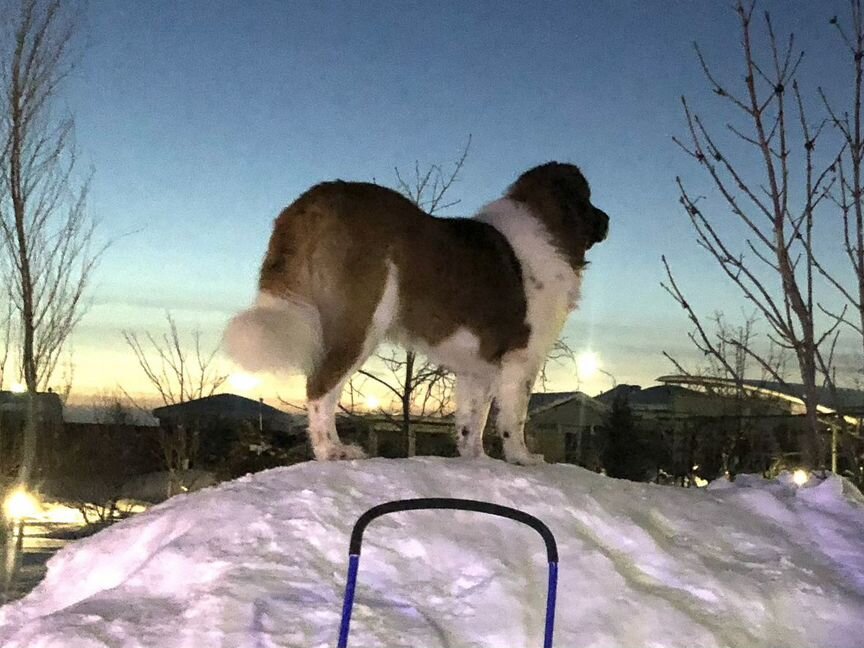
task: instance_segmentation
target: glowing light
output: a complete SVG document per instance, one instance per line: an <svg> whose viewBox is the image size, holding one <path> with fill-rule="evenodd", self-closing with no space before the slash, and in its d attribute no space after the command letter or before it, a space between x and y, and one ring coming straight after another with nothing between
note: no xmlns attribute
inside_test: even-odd
<svg viewBox="0 0 864 648"><path fill-rule="evenodd" d="M36 497L22 488L17 488L8 495L3 506L6 517L16 520L35 517L41 513L41 507L39 502Z"/></svg>
<svg viewBox="0 0 864 648"><path fill-rule="evenodd" d="M241 392L247 392L252 390L259 386L260 382L260 379L253 375L244 373L236 373L231 374L228 381L232 388Z"/></svg>
<svg viewBox="0 0 864 648"><path fill-rule="evenodd" d="M583 379L587 379L590 378L598 372L600 364L598 354L591 351L585 351L580 354L577 359L577 368L578 376Z"/></svg>
<svg viewBox="0 0 864 648"><path fill-rule="evenodd" d="M17 394L25 393L26 391L26 387L27 386L22 383L13 383L10 388L13 393L19 393Z"/></svg>
<svg viewBox="0 0 864 648"><path fill-rule="evenodd" d="M365 397L365 402L367 409L372 410L379 409L381 404L380 399L373 395L369 395Z"/></svg>
<svg viewBox="0 0 864 648"><path fill-rule="evenodd" d="M802 486L809 481L809 475L807 471L802 469L796 469L793 473L792 478L793 482L798 486Z"/></svg>
<svg viewBox="0 0 864 648"><path fill-rule="evenodd" d="M41 513L40 518L46 522L62 524L83 524L84 520L81 513L78 509L55 503L49 503L41 502Z"/></svg>

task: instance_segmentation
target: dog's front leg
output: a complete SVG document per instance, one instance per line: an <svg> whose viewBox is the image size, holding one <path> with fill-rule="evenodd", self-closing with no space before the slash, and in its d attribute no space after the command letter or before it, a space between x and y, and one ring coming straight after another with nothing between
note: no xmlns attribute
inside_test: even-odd
<svg viewBox="0 0 864 648"><path fill-rule="evenodd" d="M501 436L505 458L508 462L521 465L532 465L544 463L543 455L530 453L526 445L524 435L524 428L527 416L528 403L537 372L519 363L512 363L504 366L496 397L497 417L496 426Z"/></svg>
<svg viewBox="0 0 864 648"><path fill-rule="evenodd" d="M457 439L457 445L460 456L475 458L485 456L485 451L483 445L483 434L491 402L492 382L489 378L471 374L459 374L456 378L456 400L457 406L455 415Z"/></svg>

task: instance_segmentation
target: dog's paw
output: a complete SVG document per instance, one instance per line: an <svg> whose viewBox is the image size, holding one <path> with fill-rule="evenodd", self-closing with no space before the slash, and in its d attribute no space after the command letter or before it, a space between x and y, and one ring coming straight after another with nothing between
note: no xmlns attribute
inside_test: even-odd
<svg viewBox="0 0 864 648"><path fill-rule="evenodd" d="M353 445L338 444L328 449L326 455L325 460L331 461L342 460L355 460L368 458L366 454L359 446Z"/></svg>
<svg viewBox="0 0 864 648"><path fill-rule="evenodd" d="M488 457L484 449L481 447L470 446L472 447L458 447L460 457L467 459L477 459L484 458Z"/></svg>
<svg viewBox="0 0 864 648"><path fill-rule="evenodd" d="M522 466L540 465L545 463L545 457L541 454L534 454L526 451L509 455L506 458L506 462Z"/></svg>

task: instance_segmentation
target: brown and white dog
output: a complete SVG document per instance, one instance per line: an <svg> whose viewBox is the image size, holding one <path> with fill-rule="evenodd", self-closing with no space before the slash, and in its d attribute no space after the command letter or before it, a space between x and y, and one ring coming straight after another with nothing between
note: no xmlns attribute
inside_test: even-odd
<svg viewBox="0 0 864 648"><path fill-rule="evenodd" d="M362 450L339 442L334 417L345 383L384 339L412 348L451 370L456 376L456 428L460 455L474 457L484 455L482 436L492 397L496 400L505 457L510 463L529 464L542 462L542 456L530 454L523 435L528 400L538 371L578 299L586 251L607 235L608 216L590 203L590 187L577 166L552 161L523 173L500 199L486 206L473 218L433 218L395 191L373 184L337 181L317 184L278 215L260 274L256 305L232 318L225 335L226 351L242 366L250 371L300 369L306 376L310 441L317 460L362 458Z"/></svg>

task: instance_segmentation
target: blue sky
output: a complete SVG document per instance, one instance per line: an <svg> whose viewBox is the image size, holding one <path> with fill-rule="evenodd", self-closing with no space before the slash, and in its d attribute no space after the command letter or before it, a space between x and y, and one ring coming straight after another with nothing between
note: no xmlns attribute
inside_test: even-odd
<svg viewBox="0 0 864 648"><path fill-rule="evenodd" d="M723 78L740 79L737 20L726 1L618 0L606 2L129 2L90 0L83 25L85 44L80 64L64 90L63 100L76 117L81 160L95 169L89 205L105 237L121 237L106 254L93 284L91 308L75 338L79 393L122 385L135 392L143 385L119 329L160 330L166 309L187 329L198 324L215 341L226 319L253 297L257 271L275 214L311 184L334 177L394 183L394 166L453 162L470 134L472 147L453 197L462 201L450 215L467 215L499 195L523 169L551 159L579 163L592 185L594 202L611 216L610 239L591 251L581 310L572 316L565 332L573 348L597 350L604 368L620 382L646 383L671 369L660 353L664 348L688 359L687 320L661 288L661 254L667 254L697 307L706 314L719 307L738 317L736 295L697 246L687 218L677 202L676 174L700 187L704 179L670 138L686 132L679 98L683 93L710 119L728 117L702 77L691 44L696 39ZM841 94L845 77L835 62L839 46L827 19L846 10L844 2L762 2L773 14L780 33L795 29L807 54L801 80ZM573 378L559 371L554 387L573 388ZM609 387L600 376L587 392Z"/></svg>

